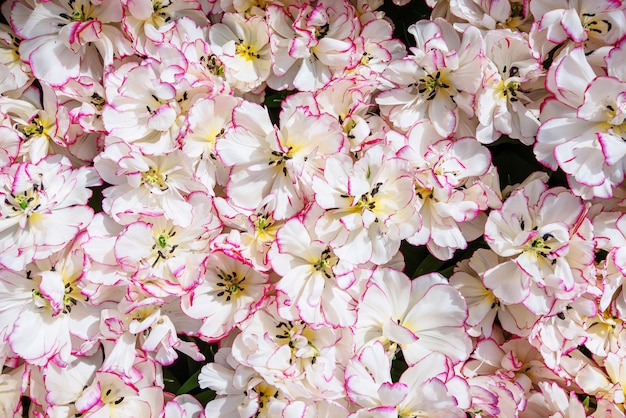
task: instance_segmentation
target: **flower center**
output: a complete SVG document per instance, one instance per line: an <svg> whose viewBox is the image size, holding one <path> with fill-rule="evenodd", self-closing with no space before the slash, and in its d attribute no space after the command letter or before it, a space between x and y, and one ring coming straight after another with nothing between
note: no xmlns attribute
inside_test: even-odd
<svg viewBox="0 0 626 418"><path fill-rule="evenodd" d="M561 246L558 240L552 234L548 233L544 233L541 237L537 236L530 240L528 244L527 250L532 252L539 256L546 258L551 255ZM552 259L550 263L554 264L556 263L556 259Z"/></svg>
<svg viewBox="0 0 626 418"><path fill-rule="evenodd" d="M294 322L288 321L286 322L281 322L276 325L278 332L275 336L281 343L281 345L287 344L291 349L291 356L290 363L292 363L294 359L308 359L313 362L315 361L315 357L318 355L319 351L311 341L314 334L314 331L307 327L306 323L303 321Z"/></svg>
<svg viewBox="0 0 626 418"><path fill-rule="evenodd" d="M432 415L432 413L427 411L418 410L410 409L408 407L404 409L406 410L398 410L398 417L401 418L413 418L428 417Z"/></svg>
<svg viewBox="0 0 626 418"><path fill-rule="evenodd" d="M236 271L229 273L220 270L217 276L221 281L216 284L219 287L223 289L216 295L219 297L225 297L225 301L228 302L239 294L244 291L244 287L242 285L246 278L246 276L240 277Z"/></svg>
<svg viewBox="0 0 626 418"><path fill-rule="evenodd" d="M277 158L268 161L268 165L278 167L282 166L282 171L284 176L287 176L287 168L285 165L286 161L290 160L292 157L292 151L293 147L289 146L286 152L276 151L272 151L271 155Z"/></svg>
<svg viewBox="0 0 626 418"><path fill-rule="evenodd" d="M224 74L224 66L215 54L212 54L208 56L201 56L200 61L205 67L210 74L220 77Z"/></svg>
<svg viewBox="0 0 626 418"><path fill-rule="evenodd" d="M255 237L260 240L264 242L269 242L275 240L277 231L279 226L274 220L272 216L267 214L257 213L253 220L255 231Z"/></svg>
<svg viewBox="0 0 626 418"><path fill-rule="evenodd" d="M29 204L29 200L30 200L34 199L32 197L28 199L25 196L19 195L15 197L15 200L23 211L25 209L27 208Z"/></svg>
<svg viewBox="0 0 626 418"><path fill-rule="evenodd" d="M427 188L423 186L423 185L416 181L415 180L414 187L414 188L416 195L419 199L424 201L433 198L434 194L433 190L431 188Z"/></svg>
<svg viewBox="0 0 626 418"><path fill-rule="evenodd" d="M597 19L595 13L583 13L582 16L583 26L592 37L595 34L602 34L607 32L611 30L612 26L611 22L605 19Z"/></svg>
<svg viewBox="0 0 626 418"><path fill-rule="evenodd" d="M325 24L315 29L314 34L315 38L319 40L323 38L328 34L329 30L329 23L325 23Z"/></svg>
<svg viewBox="0 0 626 418"><path fill-rule="evenodd" d="M17 130L25 136L26 140L28 140L35 136L39 136L46 135L46 129L43 124L39 117L34 117L28 125L16 126Z"/></svg>
<svg viewBox="0 0 626 418"><path fill-rule="evenodd" d="M272 399L277 397L279 393L277 388L274 387L265 382L262 382L255 386L252 390L258 394L258 407L259 411L258 411L256 416L267 416L260 412L266 411L269 403Z"/></svg>
<svg viewBox="0 0 626 418"><path fill-rule="evenodd" d="M363 209L373 211L376 209L376 202L375 197L378 193L383 183L378 181L374 186L369 193L366 193L361 196L356 205L359 209Z"/></svg>
<svg viewBox="0 0 626 418"><path fill-rule="evenodd" d="M434 73L427 74L425 77L419 79L419 82L417 90L420 94L425 94L427 100L433 100L441 89L447 89L451 87L450 83L447 79L446 75L440 70L439 70Z"/></svg>
<svg viewBox="0 0 626 418"><path fill-rule="evenodd" d="M158 190L161 191L166 191L169 187L166 182L167 178L167 175L160 173L157 167L151 167L150 169L142 173L142 184L152 191Z"/></svg>
<svg viewBox="0 0 626 418"><path fill-rule="evenodd" d="M124 401L124 397L122 396L116 396L116 395L112 393L112 389L106 389L108 390L102 392L102 394L101 399L103 403L111 405L109 406L111 407L116 406L120 404Z"/></svg>
<svg viewBox="0 0 626 418"><path fill-rule="evenodd" d="M253 46L246 42L240 39L235 48L235 53L240 56L249 61L260 58L260 54L257 53Z"/></svg>
<svg viewBox="0 0 626 418"><path fill-rule="evenodd" d="M523 4L516 2L511 2L511 11L510 15L504 23L500 23L496 26L503 28L514 29L521 25L525 20Z"/></svg>
<svg viewBox="0 0 626 418"><path fill-rule="evenodd" d="M32 289L32 298L34 303L37 308L44 309L48 311L52 317L56 317L60 314L70 314L73 308L79 300L83 301L87 301L90 299L81 293L79 288L75 286L76 281L76 277L61 277L64 282L64 290L62 300L51 300L49 294L48 296L44 294L36 287ZM37 286L36 282L31 276L31 272L30 270L26 272L26 278L33 281L33 285ZM54 265L50 270L52 271L56 271Z"/></svg>
<svg viewBox="0 0 626 418"><path fill-rule="evenodd" d="M140 306L132 310L132 316L130 319L134 321L142 322L148 318L152 315L159 309L159 305L152 305Z"/></svg>
<svg viewBox="0 0 626 418"><path fill-rule="evenodd" d="M619 95L617 102L613 105L606 105L608 131L614 135L626 140L626 94L623 93Z"/></svg>
<svg viewBox="0 0 626 418"><path fill-rule="evenodd" d="M72 10L71 15L64 13L58 15L63 18L72 22L83 22L95 19L91 16L92 12L90 9L86 9L85 4L81 1L79 5L75 4L77 0L68 0L68 7Z"/></svg>
<svg viewBox="0 0 626 418"><path fill-rule="evenodd" d="M40 208L41 204L39 194L39 190L43 190L43 185L38 184L34 184L31 189L26 190L19 194L9 193L4 202L12 212L7 213L6 218L13 216L11 215L25 214L26 216L30 216Z"/></svg>
<svg viewBox="0 0 626 418"><path fill-rule="evenodd" d="M90 102L96 109L100 111L103 110L105 103L105 99L96 93L94 93L91 97L91 102Z"/></svg>
<svg viewBox="0 0 626 418"><path fill-rule="evenodd" d="M50 303L46 297L37 289L33 289L32 292L32 297L36 306L39 308L50 308Z"/></svg>
<svg viewBox="0 0 626 418"><path fill-rule="evenodd" d="M498 85L497 89L504 98L511 102L519 101L520 97L518 93L523 91L519 88L521 84L519 74L519 69L517 66L513 66L509 69L505 65L501 72L502 78Z"/></svg>
<svg viewBox="0 0 626 418"><path fill-rule="evenodd" d="M329 247L323 250L321 254L320 259L314 266L315 270L323 273L325 277L329 279L334 276L332 269L337 263L338 259Z"/></svg>
<svg viewBox="0 0 626 418"><path fill-rule="evenodd" d="M78 299L86 299L80 292L78 288L75 288L71 282L66 282L64 290L63 303L64 307L62 312L66 314L71 313L72 307L76 305Z"/></svg>
<svg viewBox="0 0 626 418"><path fill-rule="evenodd" d="M153 0L152 3L153 7L152 22L155 27L158 27L165 23L167 23L171 20L171 16L169 14L168 9L171 4L171 0L163 1L157 0Z"/></svg>
<svg viewBox="0 0 626 418"><path fill-rule="evenodd" d="M178 246L177 244L172 245L170 239L176 235L176 231L172 229L167 232L163 232L155 237L155 243L152 247L154 260L152 267L155 267L160 260L164 260L169 258L174 253Z"/></svg>
<svg viewBox="0 0 626 418"><path fill-rule="evenodd" d="M360 62L360 66L361 65L367 66L370 62L370 61L373 57L373 55L368 53L369 52L363 52Z"/></svg>
<svg viewBox="0 0 626 418"><path fill-rule="evenodd" d="M376 205L375 199L373 199L373 198L370 194L366 193L361 196L357 203L357 207L361 209L364 209L372 211L375 209Z"/></svg>

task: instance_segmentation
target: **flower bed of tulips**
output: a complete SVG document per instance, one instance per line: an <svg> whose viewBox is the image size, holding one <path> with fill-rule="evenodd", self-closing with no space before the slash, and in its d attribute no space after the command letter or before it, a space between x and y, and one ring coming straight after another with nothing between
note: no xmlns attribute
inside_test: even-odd
<svg viewBox="0 0 626 418"><path fill-rule="evenodd" d="M278 0L14 0L3 2L0 34L0 416L169 418L256 417L624 417L626 382L626 172L626 5L620 0Z"/></svg>

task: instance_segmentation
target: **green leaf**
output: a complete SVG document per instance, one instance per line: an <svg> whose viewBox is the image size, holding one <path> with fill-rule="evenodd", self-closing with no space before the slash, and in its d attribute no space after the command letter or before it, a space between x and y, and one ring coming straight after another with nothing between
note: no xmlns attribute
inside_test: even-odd
<svg viewBox="0 0 626 418"><path fill-rule="evenodd" d="M439 271L444 277L449 278L452 274L454 270L455 266L453 265Z"/></svg>
<svg viewBox="0 0 626 418"><path fill-rule="evenodd" d="M188 393L199 387L198 378L199 375L201 370L199 368L192 376L188 378L178 390L176 393L177 396L180 395Z"/></svg>
<svg viewBox="0 0 626 418"><path fill-rule="evenodd" d="M163 378L165 386L165 391L172 393L176 393L180 387L180 383L176 377L169 368L165 367L163 369Z"/></svg>
<svg viewBox="0 0 626 418"><path fill-rule="evenodd" d="M211 390L207 390L197 395L195 395L195 397L204 407L205 405L216 397L216 393Z"/></svg>
<svg viewBox="0 0 626 418"><path fill-rule="evenodd" d="M392 379L392 382L398 382L401 376L408 368L408 366L403 356L402 351L398 351L394 356L392 360L391 369L390 371Z"/></svg>
<svg viewBox="0 0 626 418"><path fill-rule="evenodd" d="M279 91L275 92L268 89L268 93L266 95L264 103L268 108L280 108L282 101L287 97L295 92L295 90Z"/></svg>
<svg viewBox="0 0 626 418"><path fill-rule="evenodd" d="M446 263L438 259L431 254L428 254L424 259L418 266L414 272L412 276L413 278L418 277L425 274L437 271Z"/></svg>
<svg viewBox="0 0 626 418"><path fill-rule="evenodd" d="M420 262L429 254L425 246L414 246L407 242L403 240L401 243L400 252L404 255L405 267L404 271L410 278L411 273L415 272Z"/></svg>

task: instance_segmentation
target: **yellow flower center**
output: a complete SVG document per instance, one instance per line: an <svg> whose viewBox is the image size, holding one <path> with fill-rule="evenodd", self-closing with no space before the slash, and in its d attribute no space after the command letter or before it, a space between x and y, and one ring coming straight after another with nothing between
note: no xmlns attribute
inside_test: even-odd
<svg viewBox="0 0 626 418"><path fill-rule="evenodd" d="M275 240L277 231L281 225L277 224L271 215L269 215L258 213L253 221L255 229L255 238L263 242L270 242Z"/></svg>
<svg viewBox="0 0 626 418"><path fill-rule="evenodd" d="M240 56L249 61L260 58L260 56L252 45L249 44L242 41L236 44L235 53Z"/></svg>
<svg viewBox="0 0 626 418"><path fill-rule="evenodd" d="M91 7L86 8L86 4L79 0L80 5L75 4L77 0L68 0L68 4L72 11L71 16L64 12L58 15L63 18L72 22L83 22L95 19L91 16L93 12Z"/></svg>
<svg viewBox="0 0 626 418"><path fill-rule="evenodd" d="M103 403L108 404L111 406L109 407L114 407L120 404L124 401L124 397L122 396L117 396L117 395L113 393L112 389L107 389L102 391L101 395L101 399Z"/></svg>
<svg viewBox="0 0 626 418"><path fill-rule="evenodd" d="M207 56L201 56L200 61L205 67L209 73L219 77L224 74L224 66L214 53L213 55Z"/></svg>
<svg viewBox="0 0 626 418"><path fill-rule="evenodd" d="M171 21L171 17L169 14L168 10L167 10L172 3L171 0L164 1L156 0L152 0L153 9L153 13L151 17L151 23L157 28L162 25Z"/></svg>
<svg viewBox="0 0 626 418"><path fill-rule="evenodd" d="M610 133L623 139L626 139L626 109L622 109L616 104L614 105L606 105L607 122L603 124L604 130Z"/></svg>
<svg viewBox="0 0 626 418"><path fill-rule="evenodd" d="M9 206L11 212L7 212L6 217L11 217L17 215L25 214L27 216L35 215L35 213L41 206L40 202L39 191L43 189L43 186L39 184L34 184L32 188L24 191L18 194L9 193L5 199L4 203Z"/></svg>
<svg viewBox="0 0 626 418"><path fill-rule="evenodd" d="M44 124L44 122L38 117L34 117L28 125L22 125L17 127L17 130L23 134L27 141L33 137L41 136L45 136L50 137L49 133L48 135L49 130Z"/></svg>
<svg viewBox="0 0 626 418"><path fill-rule="evenodd" d="M280 345L288 345L291 350L291 357L290 362L306 360L308 362L314 362L320 350L312 343L315 333L312 329L308 327L304 321L288 322L279 322L276 326L278 331L275 336Z"/></svg>
<svg viewBox="0 0 626 418"><path fill-rule="evenodd" d="M419 83L416 85L418 93L426 95L426 100L433 100L437 95L440 90L446 90L451 88L451 84L446 73L442 70L439 70L433 73L428 74L424 77L419 79Z"/></svg>
<svg viewBox="0 0 626 418"><path fill-rule="evenodd" d="M246 276L240 276L237 271L233 271L229 273L222 270L218 271L217 276L220 280L216 285L223 289L216 295L219 297L225 297L225 301L228 302L233 298L235 298L245 290L243 286L242 286L246 279Z"/></svg>
<svg viewBox="0 0 626 418"><path fill-rule="evenodd" d="M161 191L166 191L169 187L166 182L167 178L167 175L160 173L157 167L151 167L150 169L142 173L142 184L151 189L157 189Z"/></svg>
<svg viewBox="0 0 626 418"><path fill-rule="evenodd" d="M152 247L154 260L152 267L156 266L159 261L167 259L173 254L178 247L177 243L173 245L168 240L176 235L176 231L172 227L172 229L166 232L165 231L155 237L155 243Z"/></svg>
<svg viewBox="0 0 626 418"><path fill-rule="evenodd" d="M583 26L587 31L590 37L593 37L608 32L612 27L612 23L605 19L597 19L595 13L584 13L581 17L582 23L583 21Z"/></svg>
<svg viewBox="0 0 626 418"><path fill-rule="evenodd" d="M277 389L265 382L261 382L252 389L259 395L258 402L258 411L256 416L266 416L268 404L272 399L277 397L279 393Z"/></svg>
<svg viewBox="0 0 626 418"><path fill-rule="evenodd" d="M331 249L327 247L327 248L322 251L320 258L314 265L314 269L323 273L325 277L329 279L334 276L332 269L338 262L338 257L335 256Z"/></svg>

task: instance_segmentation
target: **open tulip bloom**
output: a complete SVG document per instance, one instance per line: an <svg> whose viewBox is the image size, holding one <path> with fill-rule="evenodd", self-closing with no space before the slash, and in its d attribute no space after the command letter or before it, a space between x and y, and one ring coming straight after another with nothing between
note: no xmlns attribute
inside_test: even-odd
<svg viewBox="0 0 626 418"><path fill-rule="evenodd" d="M248 418L571 417L626 417L626 1L608 0L8 0L0 8L0 417Z"/></svg>

